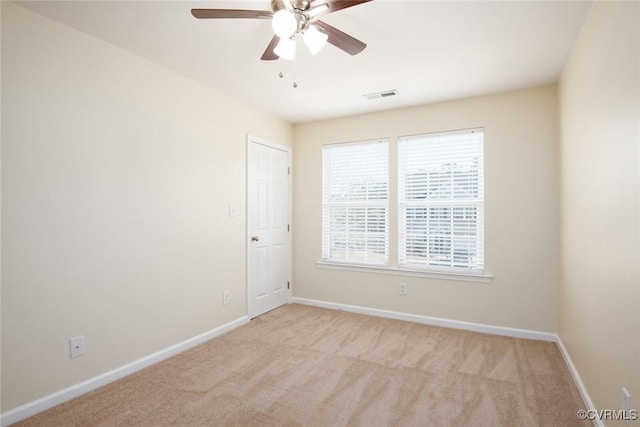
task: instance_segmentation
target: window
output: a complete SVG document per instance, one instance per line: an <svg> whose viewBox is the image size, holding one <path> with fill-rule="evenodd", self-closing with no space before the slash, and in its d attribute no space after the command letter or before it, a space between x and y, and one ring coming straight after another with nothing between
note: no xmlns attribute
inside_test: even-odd
<svg viewBox="0 0 640 427"><path fill-rule="evenodd" d="M389 213L388 200L389 187L388 176L388 140L383 140L327 145L323 147L323 260L327 261L360 264L386 264L388 260L388 217Z"/></svg>
<svg viewBox="0 0 640 427"><path fill-rule="evenodd" d="M436 133L398 138L397 165L389 165L389 141L381 140L327 145L323 146L322 260L317 264L322 267L424 277L449 278L453 280L490 281L491 276L484 273L484 191L483 128ZM397 190L389 188L389 169L398 175ZM389 217L397 213L398 230L389 231ZM392 247L398 252L389 254L390 234L398 243ZM389 202L397 199L398 210L390 213Z"/></svg>
<svg viewBox="0 0 640 427"><path fill-rule="evenodd" d="M437 270L479 272L484 269L483 230L484 197L483 182L483 132L481 128L461 131L437 133L400 138L398 142L398 202L399 210L398 259L400 267L420 268Z"/></svg>

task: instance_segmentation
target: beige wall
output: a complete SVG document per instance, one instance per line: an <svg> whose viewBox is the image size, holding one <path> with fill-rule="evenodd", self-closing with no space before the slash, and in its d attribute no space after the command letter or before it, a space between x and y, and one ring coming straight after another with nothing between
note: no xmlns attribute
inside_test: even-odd
<svg viewBox="0 0 640 427"><path fill-rule="evenodd" d="M2 3L2 412L178 343L245 315L245 190L246 132L286 145L291 145L291 126L240 101L96 39L36 15L12 3ZM85 335L86 356L70 360L68 338ZM225 307L221 305L223 289L230 289L233 301ZM228 217L228 203L235 204L237 217Z"/></svg>
<svg viewBox="0 0 640 427"><path fill-rule="evenodd" d="M596 2L584 24L562 76L560 87L562 130L562 246L563 272L559 295L559 333L591 396L597 409L621 409L622 387L626 386L632 395L636 410L640 405L640 121L640 2Z"/></svg>
<svg viewBox="0 0 640 427"><path fill-rule="evenodd" d="M2 411L6 411L212 329L245 315L245 137L247 132L294 148L294 296L471 322L559 333L599 409L619 409L622 385L630 390L637 405L640 388L640 166L639 3L595 3L566 67L560 88L562 126L561 169L559 164L557 92L554 86L319 122L291 126L244 103L117 48L2 1L2 388ZM486 265L494 280L490 283L474 283L317 269L315 262L321 258L321 144L389 137L394 161L397 136L472 127L485 127L486 199ZM75 360L68 357L68 338L85 335L88 354ZM232 304L221 306L222 290L232 291ZM407 283L409 296L396 296L399 281ZM394 249L396 218L392 209L391 243ZM238 216L227 217L229 202L235 205ZM564 265L560 285L560 246ZM560 218L560 181L562 185L562 222ZM393 167L391 194L396 194Z"/></svg>
<svg viewBox="0 0 640 427"><path fill-rule="evenodd" d="M557 95L555 86L539 88L457 101L297 125L294 129L294 296L449 319L548 332L556 331L559 232ZM394 164L397 136L484 126L485 131L486 251L486 269L495 276L492 283L472 283L320 269L315 264L321 257L321 149L323 144L389 137L391 142L391 194L396 195L396 172ZM392 249L397 235L394 204L391 225ZM408 285L408 296L397 296L398 281Z"/></svg>

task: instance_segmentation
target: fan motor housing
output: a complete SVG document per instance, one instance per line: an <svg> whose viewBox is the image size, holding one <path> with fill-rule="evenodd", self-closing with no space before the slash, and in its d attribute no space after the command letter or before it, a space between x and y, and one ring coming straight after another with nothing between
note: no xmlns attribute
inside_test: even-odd
<svg viewBox="0 0 640 427"><path fill-rule="evenodd" d="M291 2L294 8L295 9L301 11L306 11L310 8L311 4L309 0L292 0ZM271 7L274 12L278 11L285 8L284 4L282 0L271 0Z"/></svg>

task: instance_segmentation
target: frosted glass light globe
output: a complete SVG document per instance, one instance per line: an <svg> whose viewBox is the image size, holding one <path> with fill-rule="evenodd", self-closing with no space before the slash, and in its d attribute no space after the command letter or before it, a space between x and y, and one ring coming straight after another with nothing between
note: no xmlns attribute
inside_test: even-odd
<svg viewBox="0 0 640 427"><path fill-rule="evenodd" d="M294 14L282 9L274 14L272 22L272 26L275 34L282 39L290 38L296 31L297 27L297 21Z"/></svg>
<svg viewBox="0 0 640 427"><path fill-rule="evenodd" d="M292 61L295 59L296 47L296 43L295 38L282 38L279 42L274 51L280 58Z"/></svg>
<svg viewBox="0 0 640 427"><path fill-rule="evenodd" d="M328 39L327 34L323 33L317 29L314 25L310 25L306 30L303 36L305 42L312 54L312 55L316 55L322 48Z"/></svg>

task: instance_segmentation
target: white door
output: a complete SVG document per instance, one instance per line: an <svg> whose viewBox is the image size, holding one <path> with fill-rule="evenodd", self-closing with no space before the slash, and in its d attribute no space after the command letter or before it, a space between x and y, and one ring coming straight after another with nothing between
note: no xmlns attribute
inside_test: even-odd
<svg viewBox="0 0 640 427"><path fill-rule="evenodd" d="M249 136L248 141L248 191L247 211L248 269L247 273L248 289L248 317L253 318L284 304L290 299L290 261L291 257L290 244L290 148L277 145Z"/></svg>

